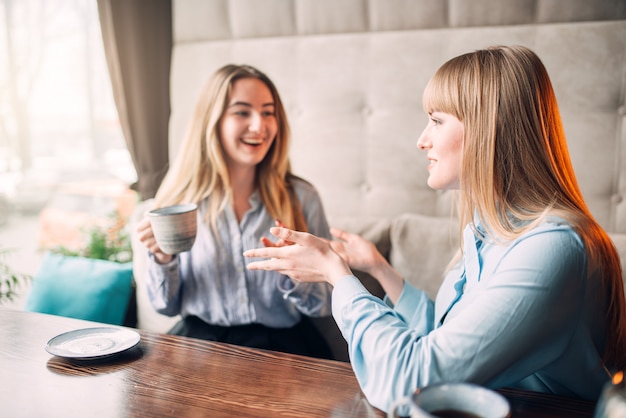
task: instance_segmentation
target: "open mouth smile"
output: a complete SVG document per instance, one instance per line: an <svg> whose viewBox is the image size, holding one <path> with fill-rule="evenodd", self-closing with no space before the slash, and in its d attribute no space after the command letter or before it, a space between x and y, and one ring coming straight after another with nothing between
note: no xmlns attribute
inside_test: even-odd
<svg viewBox="0 0 626 418"><path fill-rule="evenodd" d="M263 139L261 138L242 138L242 142L243 142L248 145L257 146L262 144L263 143Z"/></svg>

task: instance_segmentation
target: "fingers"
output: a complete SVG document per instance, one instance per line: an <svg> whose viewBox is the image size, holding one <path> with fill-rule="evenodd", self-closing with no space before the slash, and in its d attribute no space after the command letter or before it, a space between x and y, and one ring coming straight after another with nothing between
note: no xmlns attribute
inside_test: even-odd
<svg viewBox="0 0 626 418"><path fill-rule="evenodd" d="M149 219L145 218L144 218L137 224L136 228L136 232L140 235L148 230L151 230L151 225Z"/></svg>
<svg viewBox="0 0 626 418"><path fill-rule="evenodd" d="M351 234L341 229L333 227L331 227L330 230L331 235L336 238L343 241L348 241L351 235Z"/></svg>
<svg viewBox="0 0 626 418"><path fill-rule="evenodd" d="M266 247L282 247L286 245L291 245L292 243L286 241L281 239L273 243L270 239L266 237L262 237L260 241Z"/></svg>
<svg viewBox="0 0 626 418"><path fill-rule="evenodd" d="M287 276L296 282L307 281L300 275L298 271L279 264L280 260L270 259L271 260L258 261L249 263L246 267L250 270L261 270L274 271L280 274Z"/></svg>
<svg viewBox="0 0 626 418"><path fill-rule="evenodd" d="M253 258L268 258L277 257L281 256L283 251L285 247L276 247L272 242L270 246L269 246L248 250L243 253L244 257Z"/></svg>
<svg viewBox="0 0 626 418"><path fill-rule="evenodd" d="M274 242L273 242L266 237L262 237L261 239L261 243L266 247L273 247L275 246Z"/></svg>
<svg viewBox="0 0 626 418"><path fill-rule="evenodd" d="M267 260L257 261L251 262L246 265L249 270L264 270L277 271L283 273L283 267L284 266L280 265L280 260L276 259L265 259Z"/></svg>
<svg viewBox="0 0 626 418"><path fill-rule="evenodd" d="M270 233L276 237L281 239L286 242L291 244L296 243L301 245L305 245L312 235L308 233L300 232L296 231L283 227L270 227Z"/></svg>
<svg viewBox="0 0 626 418"><path fill-rule="evenodd" d="M165 254L159 251L154 253L153 253L156 259L159 264L168 264L171 260L172 262L173 256L171 255Z"/></svg>
<svg viewBox="0 0 626 418"><path fill-rule="evenodd" d="M283 239L279 239L277 242L269 244L270 245L266 244L271 242L265 238L265 241L262 237L262 241L265 246L272 246L277 247L289 245L293 245L294 244L292 241L288 241ZM280 219L276 219L275 222L276 227L283 228L287 228Z"/></svg>
<svg viewBox="0 0 626 418"><path fill-rule="evenodd" d="M137 237L140 242L152 253L160 264L166 264L172 260L173 256L165 254L161 250L157 242L152 229L149 218L145 217L138 224L136 229L137 233Z"/></svg>
<svg viewBox="0 0 626 418"><path fill-rule="evenodd" d="M297 260L293 260L289 258L269 258L269 259L254 261L246 265L249 270L259 270L274 271L289 277L298 282L317 282L324 281L323 277L318 274L311 274L311 269L301 265Z"/></svg>
<svg viewBox="0 0 626 418"><path fill-rule="evenodd" d="M244 256L254 258L259 257L264 258L284 256L284 249L295 244L298 244L306 247L311 245L311 239L316 239L311 234L295 231L282 227L272 227L269 232L280 240L274 243L267 238L263 237L261 241L265 248L260 248L248 250L243 253Z"/></svg>
<svg viewBox="0 0 626 418"><path fill-rule="evenodd" d="M252 270L260 270L275 271L281 274L286 275L291 277L294 273L291 265L292 263L286 259L280 258L274 258L270 255L262 255L252 255L252 257L263 257L266 259L262 260L253 261L247 264L247 269ZM256 250L249 250L244 253L244 256L250 257L249 252L250 253ZM281 248L275 247L270 247L266 249L279 249Z"/></svg>
<svg viewBox="0 0 626 418"><path fill-rule="evenodd" d="M341 241L329 241L329 244L333 250L337 252L345 258L344 255L345 251L344 247L344 243Z"/></svg>

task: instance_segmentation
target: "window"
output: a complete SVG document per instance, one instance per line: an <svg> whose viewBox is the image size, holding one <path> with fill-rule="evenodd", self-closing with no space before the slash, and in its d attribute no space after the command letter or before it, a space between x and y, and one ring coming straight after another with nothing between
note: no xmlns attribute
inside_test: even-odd
<svg viewBox="0 0 626 418"><path fill-rule="evenodd" d="M96 0L0 0L0 45L0 159L1 193L12 203L15 210L36 211L48 202L57 185L68 181L108 176L130 184L136 180L136 175L123 137L114 102L103 49Z"/></svg>

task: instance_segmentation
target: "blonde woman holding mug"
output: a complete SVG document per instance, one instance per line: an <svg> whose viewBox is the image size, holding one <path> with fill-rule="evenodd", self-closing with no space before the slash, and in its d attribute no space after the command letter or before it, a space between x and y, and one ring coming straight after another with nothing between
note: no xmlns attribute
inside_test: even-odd
<svg viewBox="0 0 626 418"><path fill-rule="evenodd" d="M196 241L190 251L172 256L161 252L147 218L138 225L138 237L149 251L147 290L152 304L159 313L172 316L180 314L183 319L169 332L179 335L325 358L331 357L330 349L308 317L330 316L330 287L325 283L300 283L278 273L246 270L243 252L262 244L269 246L289 244L284 242L273 243L269 238L268 229L277 224L296 230L330 238L328 226L320 197L312 185L291 173L288 154L290 136L287 118L276 86L264 73L249 65L226 65L215 72L201 91L184 142L155 197L156 206L161 207L181 203L198 203L199 223Z"/></svg>

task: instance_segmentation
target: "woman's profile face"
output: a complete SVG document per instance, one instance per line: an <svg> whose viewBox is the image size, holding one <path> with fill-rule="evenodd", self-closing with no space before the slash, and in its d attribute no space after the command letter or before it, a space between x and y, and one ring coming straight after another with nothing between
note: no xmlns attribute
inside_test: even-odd
<svg viewBox="0 0 626 418"><path fill-rule="evenodd" d="M227 165L231 168L253 168L264 159L277 135L278 126L275 113L275 104L270 89L261 81L255 78L242 78L233 83L227 106L221 119L219 127L220 141L223 148Z"/></svg>
<svg viewBox="0 0 626 418"><path fill-rule="evenodd" d="M429 177L427 183L429 187L438 190L458 189L461 166L463 145L464 129L463 124L454 116L447 113L435 111L429 114L429 122L417 142L417 147L427 151Z"/></svg>

